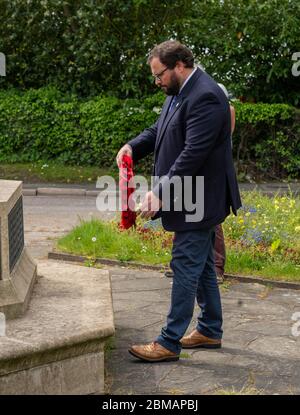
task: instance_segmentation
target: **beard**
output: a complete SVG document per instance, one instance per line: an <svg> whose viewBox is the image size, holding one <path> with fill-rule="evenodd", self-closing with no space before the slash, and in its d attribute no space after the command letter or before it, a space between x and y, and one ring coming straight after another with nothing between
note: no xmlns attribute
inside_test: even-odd
<svg viewBox="0 0 300 415"><path fill-rule="evenodd" d="M177 95L178 95L181 86L180 82L175 73L172 73L169 85L161 85L161 89L163 89L166 95L170 96Z"/></svg>

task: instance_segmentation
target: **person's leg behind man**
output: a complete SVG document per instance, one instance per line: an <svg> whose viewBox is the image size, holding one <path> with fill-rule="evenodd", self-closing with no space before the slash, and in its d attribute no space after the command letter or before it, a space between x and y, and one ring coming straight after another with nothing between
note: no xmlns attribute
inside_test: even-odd
<svg viewBox="0 0 300 415"><path fill-rule="evenodd" d="M221 224L220 224L216 226L216 231L214 247L214 261L215 269L217 276L217 280L219 284L223 282L224 280L224 274L226 258L226 252L224 236L223 230Z"/></svg>

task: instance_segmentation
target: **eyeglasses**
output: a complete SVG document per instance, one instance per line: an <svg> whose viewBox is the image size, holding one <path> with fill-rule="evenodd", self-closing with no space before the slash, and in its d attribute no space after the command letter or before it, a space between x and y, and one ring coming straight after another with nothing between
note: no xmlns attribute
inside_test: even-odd
<svg viewBox="0 0 300 415"><path fill-rule="evenodd" d="M153 74L154 80L158 80L161 81L161 78L165 71L169 69L167 66L163 71L158 74L157 75Z"/></svg>

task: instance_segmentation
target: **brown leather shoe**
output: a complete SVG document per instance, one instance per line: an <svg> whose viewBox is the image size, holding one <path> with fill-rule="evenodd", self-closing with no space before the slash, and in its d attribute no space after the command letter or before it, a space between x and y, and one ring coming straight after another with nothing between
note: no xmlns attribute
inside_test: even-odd
<svg viewBox="0 0 300 415"><path fill-rule="evenodd" d="M151 344L143 345L134 345L128 350L130 354L144 361L151 362L174 361L179 360L179 356L175 353L170 351L162 346L157 342L152 342Z"/></svg>
<svg viewBox="0 0 300 415"><path fill-rule="evenodd" d="M213 339L205 336L199 332L195 328L189 335L185 336L181 339L182 348L188 349L191 348L203 348L212 349L221 348L221 340L219 339Z"/></svg>

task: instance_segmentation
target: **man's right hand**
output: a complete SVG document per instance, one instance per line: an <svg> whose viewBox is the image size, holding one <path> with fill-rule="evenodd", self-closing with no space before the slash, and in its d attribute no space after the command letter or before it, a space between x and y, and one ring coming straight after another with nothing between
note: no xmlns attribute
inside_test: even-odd
<svg viewBox="0 0 300 415"><path fill-rule="evenodd" d="M121 164L121 160L123 156L123 155L127 155L132 157L132 148L129 144L125 144L119 151L116 157L116 161L119 168L120 168Z"/></svg>

